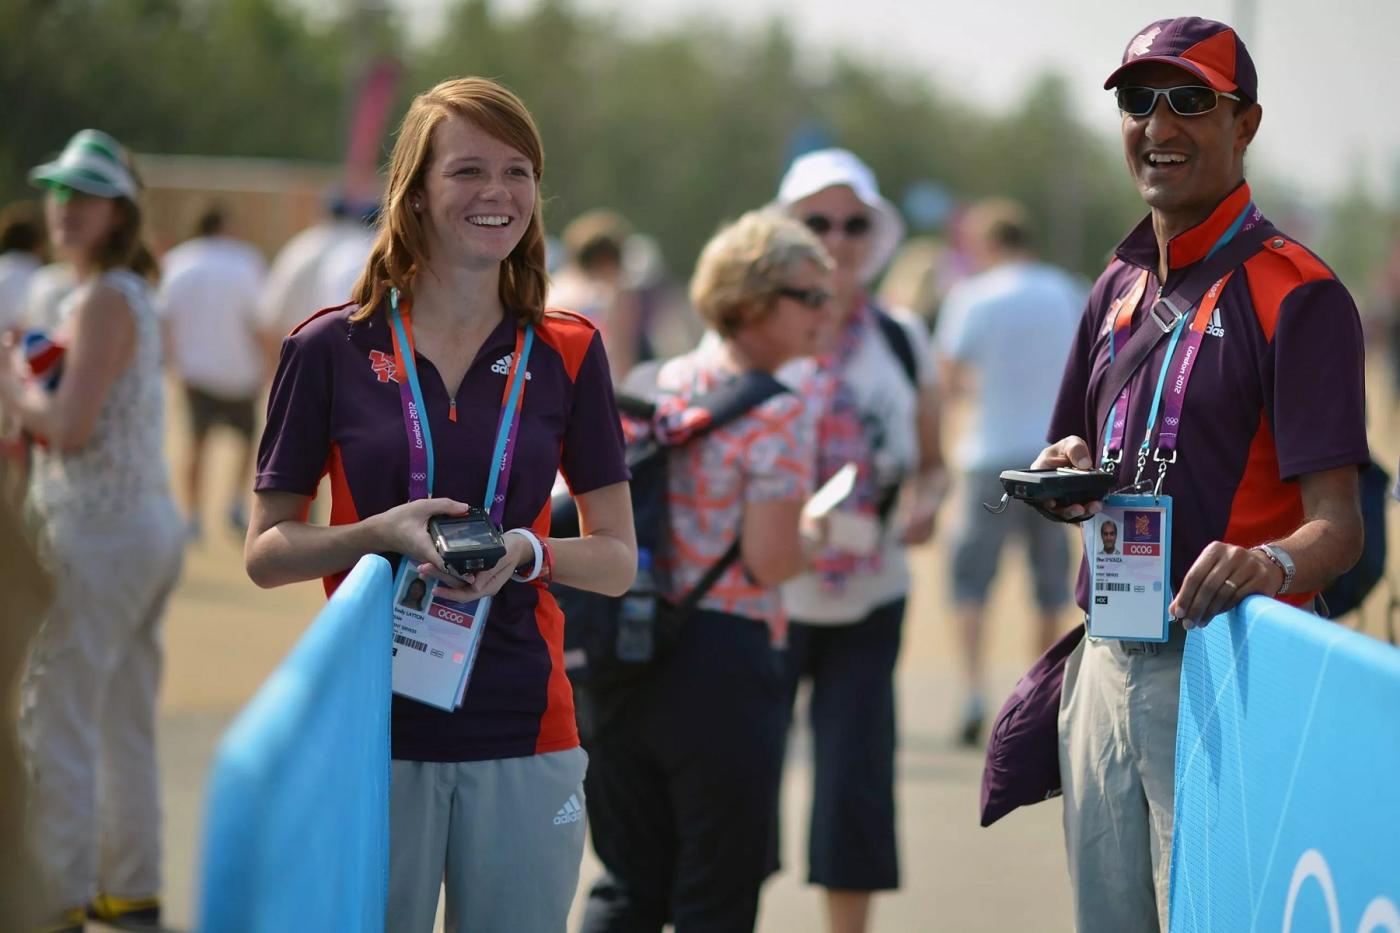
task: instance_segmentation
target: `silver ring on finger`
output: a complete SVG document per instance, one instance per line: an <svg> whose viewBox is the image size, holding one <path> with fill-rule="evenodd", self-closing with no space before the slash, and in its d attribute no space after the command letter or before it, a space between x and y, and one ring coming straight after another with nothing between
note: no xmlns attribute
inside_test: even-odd
<svg viewBox="0 0 1400 933"><path fill-rule="evenodd" d="M1231 591L1237 591L1239 586L1238 584L1228 579L1223 581L1221 585L1230 587Z"/></svg>

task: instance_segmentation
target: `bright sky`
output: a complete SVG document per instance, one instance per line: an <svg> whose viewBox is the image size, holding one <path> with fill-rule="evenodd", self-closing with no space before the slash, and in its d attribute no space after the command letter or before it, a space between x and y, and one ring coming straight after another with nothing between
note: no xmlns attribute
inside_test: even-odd
<svg viewBox="0 0 1400 933"><path fill-rule="evenodd" d="M744 27L761 24L776 16L785 19L811 55L835 48L851 49L877 61L882 56L927 73L946 94L961 90L992 111L1013 105L1038 73L1054 68L1069 77L1085 120L1107 135L1117 133L1118 120L1102 81L1117 63L1127 42L1145 25L1160 17L1191 14L1237 23L1256 63L1265 116L1253 153L1255 172L1264 171L1311 200L1339 192L1360 171L1375 193L1400 206L1400 102L1389 96L1400 91L1400 3L1395 0L1200 0L1188 7L1172 0L759 0L574 0L582 9L617 11L643 31L707 15ZM433 29L448 0L390 0L413 19L409 29L420 35ZM496 0L504 11L528 8L533 0ZM1254 7L1252 29L1242 22Z"/></svg>

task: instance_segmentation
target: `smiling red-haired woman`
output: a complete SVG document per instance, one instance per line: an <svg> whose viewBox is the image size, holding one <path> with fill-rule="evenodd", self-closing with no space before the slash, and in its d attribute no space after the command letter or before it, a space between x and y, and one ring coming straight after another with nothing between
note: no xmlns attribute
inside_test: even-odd
<svg viewBox="0 0 1400 933"><path fill-rule="evenodd" d="M321 311L295 330L284 344L258 460L255 505L245 552L248 574L263 587L322 577L332 586L365 553L385 553L395 562L405 595L419 578L428 581L425 606L492 598L474 670L460 707L450 712L400 695L393 698L388 930L431 930L443 880L449 929L543 931L563 930L578 877L585 834L580 807L586 757L579 746L570 686L563 670L563 617L544 583L550 580L618 596L635 575L636 551L622 440L605 353L596 330L578 315L543 307L546 282L539 185L543 169L542 143L529 113L514 94L487 79L446 81L414 99L397 138L378 239L350 304ZM463 515L477 506L501 529L507 554L493 566L462 577L450 572L428 535L430 517ZM563 472L579 506L581 536L566 540L549 538L549 500L556 473ZM329 528L303 522L307 502L328 470L334 492ZM507 386L522 392L511 417ZM505 457L492 456L497 441L505 441Z"/></svg>

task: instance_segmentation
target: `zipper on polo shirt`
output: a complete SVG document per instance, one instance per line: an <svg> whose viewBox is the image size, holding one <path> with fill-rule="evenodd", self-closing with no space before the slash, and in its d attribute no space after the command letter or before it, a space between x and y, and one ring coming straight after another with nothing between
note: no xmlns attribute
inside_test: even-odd
<svg viewBox="0 0 1400 933"><path fill-rule="evenodd" d="M457 420L457 407L455 397L450 399L449 408L449 421L455 423Z"/></svg>

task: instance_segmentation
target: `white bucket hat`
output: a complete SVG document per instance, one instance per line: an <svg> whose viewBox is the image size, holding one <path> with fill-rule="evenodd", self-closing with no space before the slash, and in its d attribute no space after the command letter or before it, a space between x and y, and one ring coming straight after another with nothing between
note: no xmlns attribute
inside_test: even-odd
<svg viewBox="0 0 1400 933"><path fill-rule="evenodd" d="M124 161L125 150L113 137L99 130L85 128L73 136L57 159L38 166L29 172L30 183L43 187L60 186L104 198L124 197L135 201L139 194L139 185Z"/></svg>
<svg viewBox="0 0 1400 933"><path fill-rule="evenodd" d="M880 194L877 182L871 169L853 153L843 149L829 148L806 153L793 161L782 179L774 206L786 211L795 202L832 187L846 186L872 211L871 245L860 275L862 283L870 283L890 261L904 234L905 226L897 210Z"/></svg>

